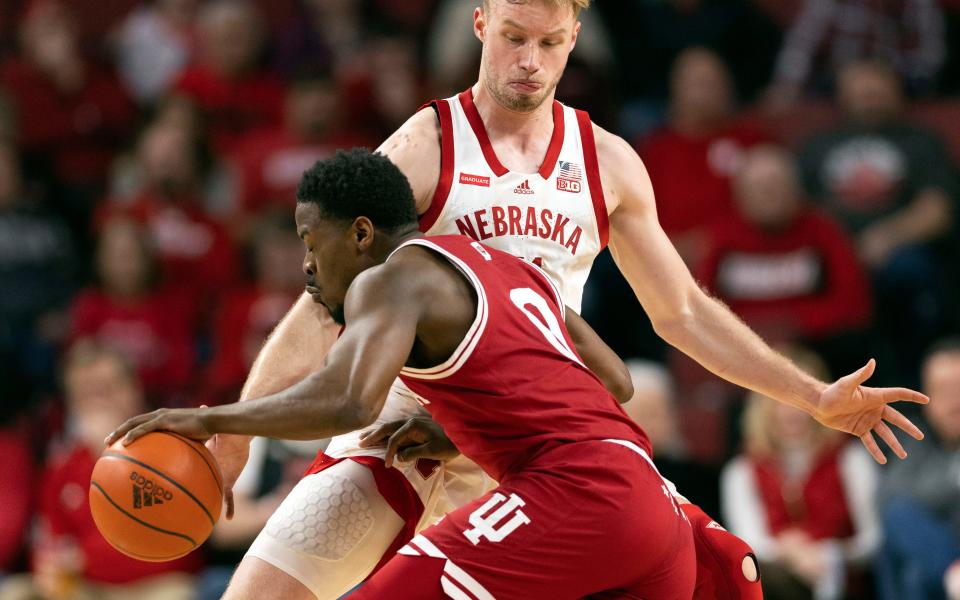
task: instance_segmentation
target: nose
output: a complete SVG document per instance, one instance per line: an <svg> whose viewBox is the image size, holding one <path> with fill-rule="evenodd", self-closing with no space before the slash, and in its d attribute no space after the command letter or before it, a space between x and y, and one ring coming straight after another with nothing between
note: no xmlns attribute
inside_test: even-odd
<svg viewBox="0 0 960 600"><path fill-rule="evenodd" d="M302 265L302 270L306 276L311 277L315 274L316 270L315 263L310 252L305 254L304 259Z"/></svg>
<svg viewBox="0 0 960 600"><path fill-rule="evenodd" d="M523 47L521 59L518 66L528 74L531 75L538 71L541 65L540 47L536 41L531 41Z"/></svg>

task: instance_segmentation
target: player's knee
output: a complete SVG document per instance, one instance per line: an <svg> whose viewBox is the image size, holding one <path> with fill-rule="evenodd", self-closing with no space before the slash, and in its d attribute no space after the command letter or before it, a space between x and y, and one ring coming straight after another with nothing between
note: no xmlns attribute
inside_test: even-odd
<svg viewBox="0 0 960 600"><path fill-rule="evenodd" d="M375 515L368 496L369 491L349 477L331 473L321 473L307 478L296 487L269 520L264 530L266 534L292 549L327 560L336 561L348 556L374 525Z"/></svg>
<svg viewBox="0 0 960 600"><path fill-rule="evenodd" d="M755 582L759 580L759 566L756 558L751 552L743 557L741 564L741 572L748 582Z"/></svg>

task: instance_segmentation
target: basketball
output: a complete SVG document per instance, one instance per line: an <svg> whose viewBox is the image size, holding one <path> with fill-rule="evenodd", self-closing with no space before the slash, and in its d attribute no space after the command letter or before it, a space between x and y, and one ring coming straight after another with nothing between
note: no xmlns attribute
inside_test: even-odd
<svg viewBox="0 0 960 600"><path fill-rule="evenodd" d="M106 449L96 463L90 482L89 499L92 516L100 532L111 545L124 554L144 561L159 562L171 560L187 554L203 543L210 534L220 515L222 504L222 478L217 463L206 447L197 442L170 432L152 432L125 447L118 441Z"/></svg>

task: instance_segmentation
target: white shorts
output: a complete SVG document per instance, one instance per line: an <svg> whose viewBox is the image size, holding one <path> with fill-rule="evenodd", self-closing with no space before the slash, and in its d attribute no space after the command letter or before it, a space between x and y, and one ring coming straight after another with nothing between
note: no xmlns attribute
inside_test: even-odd
<svg viewBox="0 0 960 600"><path fill-rule="evenodd" d="M247 555L256 557L287 573L302 583L321 600L336 599L366 579L375 568L391 556L419 531L434 523L448 512L473 500L494 487L495 483L474 463L462 457L443 463L424 461L397 464L390 470L383 465L383 448L363 449L358 447L359 431L334 439L309 472L294 488L269 520L248 551ZM376 424L409 417L420 411L419 404L395 385Z"/></svg>

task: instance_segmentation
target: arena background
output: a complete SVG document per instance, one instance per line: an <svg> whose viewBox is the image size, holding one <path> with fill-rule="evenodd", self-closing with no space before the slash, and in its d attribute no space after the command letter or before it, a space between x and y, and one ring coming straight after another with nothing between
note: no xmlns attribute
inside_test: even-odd
<svg viewBox="0 0 960 600"><path fill-rule="evenodd" d="M424 102L461 91L475 81L480 47L470 28L475 0L4 0L0 5L0 598L217 598L244 550L319 446L258 441L237 490L238 518L222 524L201 551L168 565L141 564L110 550L93 527L86 504L87 481L104 435L127 416L146 409L232 402L263 339L302 289L301 248L292 225L295 186L303 170L340 147L376 146ZM660 342L609 256L600 256L588 283L583 314L631 366L638 395L627 407L652 436L659 466L689 497L754 546L762 563L767 598L945 598L947 585L959 599L960 527L960 348L948 340L958 332L957 161L960 156L960 3L955 0L600 0L582 16L583 30L556 96L634 144L651 174L662 224L702 284L807 369L825 378L843 375L876 357L878 383L925 387L939 409L914 410L929 438L904 463L877 468L846 439L821 431L809 418L752 397L710 375ZM925 355L939 342L939 360L926 364Z"/></svg>

